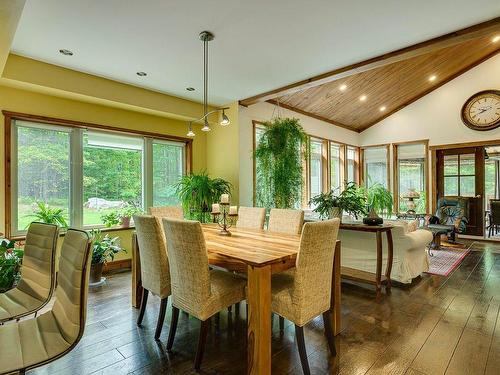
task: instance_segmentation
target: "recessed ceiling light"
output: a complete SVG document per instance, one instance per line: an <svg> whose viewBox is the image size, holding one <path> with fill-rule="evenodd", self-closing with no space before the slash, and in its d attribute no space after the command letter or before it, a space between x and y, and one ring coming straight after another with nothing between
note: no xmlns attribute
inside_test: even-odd
<svg viewBox="0 0 500 375"><path fill-rule="evenodd" d="M67 56L73 56L73 52L67 49L60 49L59 52L64 55Z"/></svg>
<svg viewBox="0 0 500 375"><path fill-rule="evenodd" d="M195 91L195 88L191 87L187 87L186 90L189 91Z"/></svg>
<svg viewBox="0 0 500 375"><path fill-rule="evenodd" d="M500 35L497 35L492 38L492 42L496 43L496 42L500 41Z"/></svg>
<svg viewBox="0 0 500 375"><path fill-rule="evenodd" d="M359 97L360 102L361 101L365 101L367 98L367 96L365 95L363 95Z"/></svg>
<svg viewBox="0 0 500 375"><path fill-rule="evenodd" d="M431 75L428 80L431 82L435 81L437 77L435 76L437 75Z"/></svg>
<svg viewBox="0 0 500 375"><path fill-rule="evenodd" d="M142 71L140 71L136 73L138 76L142 77L147 76L147 73Z"/></svg>
<svg viewBox="0 0 500 375"><path fill-rule="evenodd" d="M343 85L339 86L339 90L341 91L345 91L347 89L347 85L345 84L341 84Z"/></svg>
<svg viewBox="0 0 500 375"><path fill-rule="evenodd" d="M378 109L382 112L386 110L386 107L384 106L382 106Z"/></svg>

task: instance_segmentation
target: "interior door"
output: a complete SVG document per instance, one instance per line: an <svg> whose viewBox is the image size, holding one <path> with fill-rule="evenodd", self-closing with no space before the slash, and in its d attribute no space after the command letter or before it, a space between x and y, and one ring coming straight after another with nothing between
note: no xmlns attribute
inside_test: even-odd
<svg viewBox="0 0 500 375"><path fill-rule="evenodd" d="M484 203L484 147L474 147L438 150L437 153L437 198L449 196L458 196L467 198L469 202L469 221L465 234L483 236L484 226L484 216L483 211Z"/></svg>

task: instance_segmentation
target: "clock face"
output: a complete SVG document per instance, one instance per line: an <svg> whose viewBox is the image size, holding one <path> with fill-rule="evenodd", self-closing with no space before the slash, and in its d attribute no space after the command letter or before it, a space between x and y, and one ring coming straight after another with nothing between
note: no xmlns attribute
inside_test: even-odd
<svg viewBox="0 0 500 375"><path fill-rule="evenodd" d="M487 90L476 94L467 100L462 109L462 119L467 126L475 130L490 130L500 126L500 91L494 90Z"/></svg>

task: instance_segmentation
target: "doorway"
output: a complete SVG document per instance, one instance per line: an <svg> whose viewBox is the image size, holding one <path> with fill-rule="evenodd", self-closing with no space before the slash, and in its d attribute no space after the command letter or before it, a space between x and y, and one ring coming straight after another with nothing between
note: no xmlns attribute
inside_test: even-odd
<svg viewBox="0 0 500 375"><path fill-rule="evenodd" d="M436 194L438 201L442 198L449 198L451 199L459 197L465 201L467 209L465 214L468 220L464 234L478 236L483 236L485 232L484 219L484 190L485 182L484 178L485 164L485 150L484 146L455 148L437 150L436 154L437 158L437 177Z"/></svg>

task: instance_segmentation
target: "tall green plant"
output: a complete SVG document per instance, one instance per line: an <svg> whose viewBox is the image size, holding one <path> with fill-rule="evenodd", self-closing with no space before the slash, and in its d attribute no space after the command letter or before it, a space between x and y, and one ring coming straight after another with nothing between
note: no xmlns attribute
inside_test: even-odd
<svg viewBox="0 0 500 375"><path fill-rule="evenodd" d="M282 208L294 208L301 198L302 184L302 163L303 157L307 157L307 148L302 146L307 145L307 136L300 124L298 119L292 118L277 118L265 124L265 130L260 138L254 154L257 164L257 184L256 198L258 206Z"/></svg>
<svg viewBox="0 0 500 375"><path fill-rule="evenodd" d="M36 203L38 208L32 216L37 221L50 224L55 224L63 228L67 228L68 224L65 218L63 209L57 208L52 208L45 202L40 201Z"/></svg>
<svg viewBox="0 0 500 375"><path fill-rule="evenodd" d="M183 176L179 182L175 186L177 194L182 203L185 215L189 218L205 222L209 221L210 217L211 205L219 202L221 194L230 194L232 186L228 181L220 178L211 179L205 171L201 173Z"/></svg>
<svg viewBox="0 0 500 375"><path fill-rule="evenodd" d="M372 184L367 190L368 204L371 210L375 211L378 214L383 216L390 217L393 212L393 197L390 191L383 186L379 183Z"/></svg>

